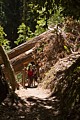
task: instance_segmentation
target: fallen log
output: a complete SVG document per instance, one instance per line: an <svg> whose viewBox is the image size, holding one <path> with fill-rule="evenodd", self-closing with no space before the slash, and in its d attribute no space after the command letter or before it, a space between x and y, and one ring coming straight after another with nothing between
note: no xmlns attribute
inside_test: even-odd
<svg viewBox="0 0 80 120"><path fill-rule="evenodd" d="M45 80L46 82L48 79L49 83L47 82L46 86L44 87L51 89L52 92L51 92L49 97L51 97L55 95L57 93L59 93L63 91L64 89L65 91L64 87L65 89L68 84L68 80L67 77L73 74L71 74L75 69L76 68L78 67L76 66L80 66L80 52L76 52L66 57L59 60L51 69L48 74L48 75L45 76L44 81L42 84L45 84Z"/></svg>
<svg viewBox="0 0 80 120"><path fill-rule="evenodd" d="M45 37L46 39L46 35L47 36L52 32L49 30L43 33L38 36L37 36L34 38L28 41L27 41L24 43L14 48L7 53L10 60L15 57L33 48L37 42L41 42ZM3 64L3 61L1 55L0 56L0 64Z"/></svg>
<svg viewBox="0 0 80 120"><path fill-rule="evenodd" d="M38 36L34 37L33 39L29 40L22 44L14 48L10 51L8 53L9 59L11 59L29 50L30 49L32 49L35 45L36 43L44 39L45 37L46 36L50 33L52 32L49 30L43 33Z"/></svg>
<svg viewBox="0 0 80 120"><path fill-rule="evenodd" d="M29 64L27 63L34 62L34 58L33 60L32 53L33 49L32 49L28 51L22 54L21 54L18 56L10 60L10 62L12 65L14 69L15 73L21 72L25 65L26 66ZM5 69L4 67L4 71L7 71Z"/></svg>
<svg viewBox="0 0 80 120"><path fill-rule="evenodd" d="M33 61L33 60L32 56L31 58L32 54L31 52L30 54L26 56L25 52L24 54L23 54L19 56L13 60L11 60L11 63L13 67L15 72L21 71L24 67L24 63L26 62L26 65L32 61Z"/></svg>
<svg viewBox="0 0 80 120"><path fill-rule="evenodd" d="M33 49L30 49L30 50L22 54L21 54L18 56L10 60L15 72L21 71L24 67L24 63L26 65L28 65L28 63L31 63L29 62L34 61L32 55L32 53Z"/></svg>

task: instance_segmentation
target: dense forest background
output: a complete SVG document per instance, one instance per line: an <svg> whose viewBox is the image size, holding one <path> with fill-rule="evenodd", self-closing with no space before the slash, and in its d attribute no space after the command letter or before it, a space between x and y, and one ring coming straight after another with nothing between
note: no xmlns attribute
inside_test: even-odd
<svg viewBox="0 0 80 120"><path fill-rule="evenodd" d="M49 25L54 24L62 23L64 18L64 17L69 16L73 17L75 19L79 20L80 14L79 5L80 7L80 1L78 0L74 1L70 0L71 1L65 0L45 0L11 0L0 0L0 24L4 29L5 33L7 34L6 38L10 41L10 47L12 48L19 44L20 44L29 39L37 35L38 35L43 32L47 29Z"/></svg>
<svg viewBox="0 0 80 120"><path fill-rule="evenodd" d="M9 74L10 84L12 86L12 102L16 102L13 99L19 102L19 103L15 104L14 108L12 108L8 106L9 110L9 115L10 113L10 108L12 109L11 116L12 117L14 109L15 108L16 108L15 117L16 115L16 120L17 120L19 116L22 112L22 111L26 119L28 117L32 117L32 118L30 120L34 118L35 119L37 114L37 120L38 118L41 120L43 114L44 117L42 118L52 120L53 118L56 120L79 120L80 118L80 0L74 0L76 1L70 0L0 0L0 54L2 58L5 67ZM3 46L8 50L9 50L40 34L44 32L45 31L47 31L43 36L42 42L35 45L35 49L33 53L33 58L36 62L39 67L43 68L44 71L42 75L41 87L44 86L44 88L49 88L51 93L47 100L42 100L35 99L30 98L29 100L31 100L37 104L32 104L32 109L31 107L31 103L30 105L26 112L24 112L23 108L23 106L26 111L25 106L26 105L22 103L20 104L19 100L15 98L14 94L16 83L17 85L16 80L14 72L14 69L13 69L9 59ZM0 109L2 120L3 120L4 115L6 117L5 113L8 111L6 110L3 115L2 115L4 107L2 104L2 112ZM50 109L45 109L45 105L50 105L53 107ZM3 92L1 92L2 94L1 99L1 103L4 99L4 97L2 101L2 99L3 94ZM50 113L50 116L46 116L46 113ZM50 29L51 31L49 32L46 30ZM34 115L34 111L35 115L33 118L32 113ZM6 118L9 119L10 115ZM29 116L28 116L28 112L30 113ZM15 119L13 115L13 120ZM0 89L3 86L1 85ZM23 110L20 112L20 109ZM36 111L34 110L38 110L40 111ZM28 101L28 99L25 100ZM22 106L17 106L20 105ZM44 111L47 110L46 112Z"/></svg>

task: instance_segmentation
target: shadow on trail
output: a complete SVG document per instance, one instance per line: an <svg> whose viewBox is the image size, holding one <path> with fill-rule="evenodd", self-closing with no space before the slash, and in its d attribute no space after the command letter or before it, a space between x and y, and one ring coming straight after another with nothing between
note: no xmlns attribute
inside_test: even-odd
<svg viewBox="0 0 80 120"><path fill-rule="evenodd" d="M17 95L17 98L15 98L14 103L11 107L11 105L9 105L4 104L0 105L0 120L60 120L59 117L59 101L54 98L46 99L40 99L36 97L30 97L26 98L23 100L19 97ZM7 103L9 104L9 102Z"/></svg>
<svg viewBox="0 0 80 120"><path fill-rule="evenodd" d="M10 101L11 102L9 99L5 100L3 104L1 105L0 106L0 120L78 120L80 119L75 119L71 117L74 116L74 114L73 116L71 112L71 114L72 116L69 116L66 111L66 114L63 106L63 109L61 106L63 103L59 100L57 99L59 98L54 97L41 99L37 97L31 96L32 97L27 97L23 99L22 99L16 95L16 97L15 97L13 105L10 105ZM6 104L7 103L9 104Z"/></svg>
<svg viewBox="0 0 80 120"><path fill-rule="evenodd" d="M37 85L33 86L25 86L26 90L28 88L37 88L39 86Z"/></svg>
<svg viewBox="0 0 80 120"><path fill-rule="evenodd" d="M57 120L58 114L59 116L58 106L58 102L55 98L55 101L54 99L48 100L50 99L41 99L34 97L30 97L26 99L28 100L26 101L29 101L31 106L30 107L30 111L33 116L34 116L34 120L38 120L36 119L41 120Z"/></svg>

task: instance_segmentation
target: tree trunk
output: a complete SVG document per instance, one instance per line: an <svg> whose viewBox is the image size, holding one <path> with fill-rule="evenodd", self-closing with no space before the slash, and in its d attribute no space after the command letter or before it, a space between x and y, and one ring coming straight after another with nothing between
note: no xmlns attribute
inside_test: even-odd
<svg viewBox="0 0 80 120"><path fill-rule="evenodd" d="M35 44L39 42L43 41L44 37L45 39L47 35L47 39L48 37L49 36L54 34L50 32L52 31L48 30L48 31L43 33L38 36L34 37L33 39L29 40L18 46L14 48L10 51L8 53L9 59L11 59L29 50L33 48L34 46L35 48Z"/></svg>
<svg viewBox="0 0 80 120"><path fill-rule="evenodd" d="M3 47L1 45L0 48L0 52L4 65L8 75L10 81L9 81L11 85L13 91L15 91L16 81L15 75L14 74L14 70L11 64L10 63L8 56L5 51Z"/></svg>

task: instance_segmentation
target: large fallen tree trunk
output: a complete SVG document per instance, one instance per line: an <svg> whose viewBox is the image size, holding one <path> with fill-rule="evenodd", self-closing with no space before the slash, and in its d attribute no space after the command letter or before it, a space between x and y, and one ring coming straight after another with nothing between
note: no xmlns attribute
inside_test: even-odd
<svg viewBox="0 0 80 120"><path fill-rule="evenodd" d="M32 49L35 46L36 43L44 39L43 38L45 38L51 31L49 30L39 35L39 36L37 36L34 38L30 40L29 40L22 44L17 47L16 47L10 51L9 51L8 55L10 60L11 59L21 54L30 49ZM44 37L45 36L45 37Z"/></svg>
<svg viewBox="0 0 80 120"><path fill-rule="evenodd" d="M55 64L53 69L56 69L53 72L53 74L55 74L53 78L53 81L50 83L53 85L52 90L52 92L49 97L51 97L55 96L55 97L59 103L59 108L58 108L60 111L61 117L62 115L64 119L68 118L69 119L75 119L80 118L80 113L79 115L80 111L80 53L76 53L74 54L73 54L67 57L62 59ZM70 116L75 116L71 118Z"/></svg>
<svg viewBox="0 0 80 120"><path fill-rule="evenodd" d="M71 80L73 78L71 78L73 75L72 71L73 72L75 72L78 66L80 66L80 52L76 52L72 54L67 57L64 58L59 60L51 69L46 76L45 75L44 82L42 83L44 87L45 84L45 87L51 89L52 92L50 93L50 97L54 96L56 93L58 96L58 93L60 97L61 95L65 90L68 86L68 84L73 84L70 82L75 82L76 81L76 77L74 80L74 81ZM68 78L69 78L70 75L70 80ZM46 83L47 81L47 85ZM80 74L79 75L80 77Z"/></svg>
<svg viewBox="0 0 80 120"><path fill-rule="evenodd" d="M32 52L34 49L34 48L30 50L21 54L18 56L10 60L10 62L14 69L15 73L21 72L25 65L26 66L29 64L27 63L34 62L34 60L32 56L33 56L32 53ZM8 74L6 70L6 67L4 67L5 73ZM1 58L3 65L4 63L3 59L2 61L2 56Z"/></svg>
<svg viewBox="0 0 80 120"><path fill-rule="evenodd" d="M32 53L30 53L26 55L26 53L24 53L20 55L11 60L11 63L13 67L15 72L20 72L24 67L24 63L26 65L31 62L34 61L32 55Z"/></svg>
<svg viewBox="0 0 80 120"><path fill-rule="evenodd" d="M19 55L24 53L29 50L33 48L37 42L40 42L50 34L51 32L49 29L48 31L43 33L38 36L37 36L31 40L27 41L24 43L14 48L10 51L7 53L10 60L13 59L13 58L18 56ZM3 64L2 58L0 54L0 64Z"/></svg>

